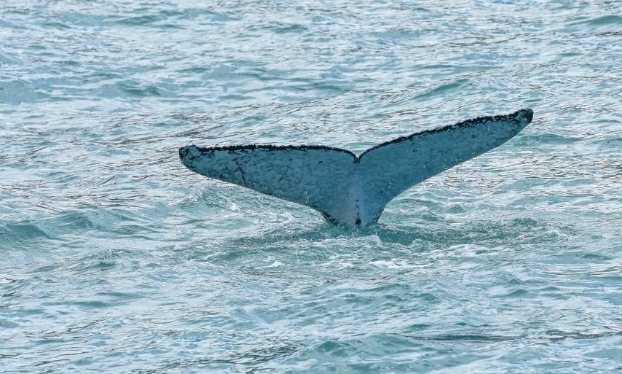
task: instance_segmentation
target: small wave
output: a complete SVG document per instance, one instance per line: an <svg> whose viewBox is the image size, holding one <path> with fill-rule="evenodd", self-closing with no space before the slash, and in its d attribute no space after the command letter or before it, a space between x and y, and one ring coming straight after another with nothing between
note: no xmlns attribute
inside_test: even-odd
<svg viewBox="0 0 622 374"><path fill-rule="evenodd" d="M50 239L50 236L42 229L36 225L31 223L23 222L14 223L10 222L0 222L0 248L5 248L20 249L25 244L30 244L35 241L46 239Z"/></svg>

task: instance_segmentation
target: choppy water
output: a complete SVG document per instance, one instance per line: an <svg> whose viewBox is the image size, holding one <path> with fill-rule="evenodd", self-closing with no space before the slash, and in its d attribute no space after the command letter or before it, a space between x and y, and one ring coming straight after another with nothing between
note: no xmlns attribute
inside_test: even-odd
<svg viewBox="0 0 622 374"><path fill-rule="evenodd" d="M517 372L610 372L622 369L622 133L622 4L618 1L387 1L153 1L5 0L0 3L0 369L4 373L89 372L362 372ZM535 109L534 123L506 145L413 188L388 206L378 225L358 231L331 226L310 209L200 177L183 168L177 158L177 147L193 143L205 146L255 143L332 145L358 151L394 137L483 115L504 114L525 107Z"/></svg>

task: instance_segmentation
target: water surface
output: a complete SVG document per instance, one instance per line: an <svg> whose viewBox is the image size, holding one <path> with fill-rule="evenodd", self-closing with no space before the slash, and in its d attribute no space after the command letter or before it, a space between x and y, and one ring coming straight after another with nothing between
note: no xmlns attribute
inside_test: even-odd
<svg viewBox="0 0 622 374"><path fill-rule="evenodd" d="M203 2L178 0L150 1L7 1L0 3L0 355L3 373L92 372L383 372L471 372L562 373L611 372L622 369L622 194L621 111L622 9L618 1L465 1L437 2L305 1ZM505 145L414 187L389 204L378 224L360 231L331 226L316 211L195 175L180 164L176 150L183 145L322 144L361 152L381 141L483 115L504 114L526 107L535 109L534 123Z"/></svg>

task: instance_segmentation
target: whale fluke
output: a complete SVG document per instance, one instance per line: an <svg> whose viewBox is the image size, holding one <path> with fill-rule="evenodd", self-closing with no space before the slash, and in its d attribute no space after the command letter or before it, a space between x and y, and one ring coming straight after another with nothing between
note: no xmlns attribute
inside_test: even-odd
<svg viewBox="0 0 622 374"><path fill-rule="evenodd" d="M523 109L511 114L476 118L441 128L416 133L381 144L367 150L358 156L347 150L322 146L289 146L255 145L203 148L192 145L178 149L182 163L191 170L205 176L249 188L265 194L308 206L320 212L330 221L352 227L364 226L377 221L386 205L394 198L411 187L441 172L499 146L517 134L532 121L533 113L532 109Z"/></svg>

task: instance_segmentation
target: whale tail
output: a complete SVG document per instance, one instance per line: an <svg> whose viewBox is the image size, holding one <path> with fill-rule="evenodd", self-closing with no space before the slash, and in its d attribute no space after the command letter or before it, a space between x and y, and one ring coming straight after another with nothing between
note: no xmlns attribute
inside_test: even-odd
<svg viewBox="0 0 622 374"><path fill-rule="evenodd" d="M352 227L364 226L377 221L385 207L392 199L411 187L452 167L497 147L513 137L532 121L533 113L532 109L523 109L511 114L476 118L441 128L417 133L381 144L370 149L358 156L347 150L321 146L285 146L257 145L203 148L192 145L180 148L179 155L183 164L191 170L208 177L249 188L262 193L307 206L319 211L330 221Z"/></svg>

